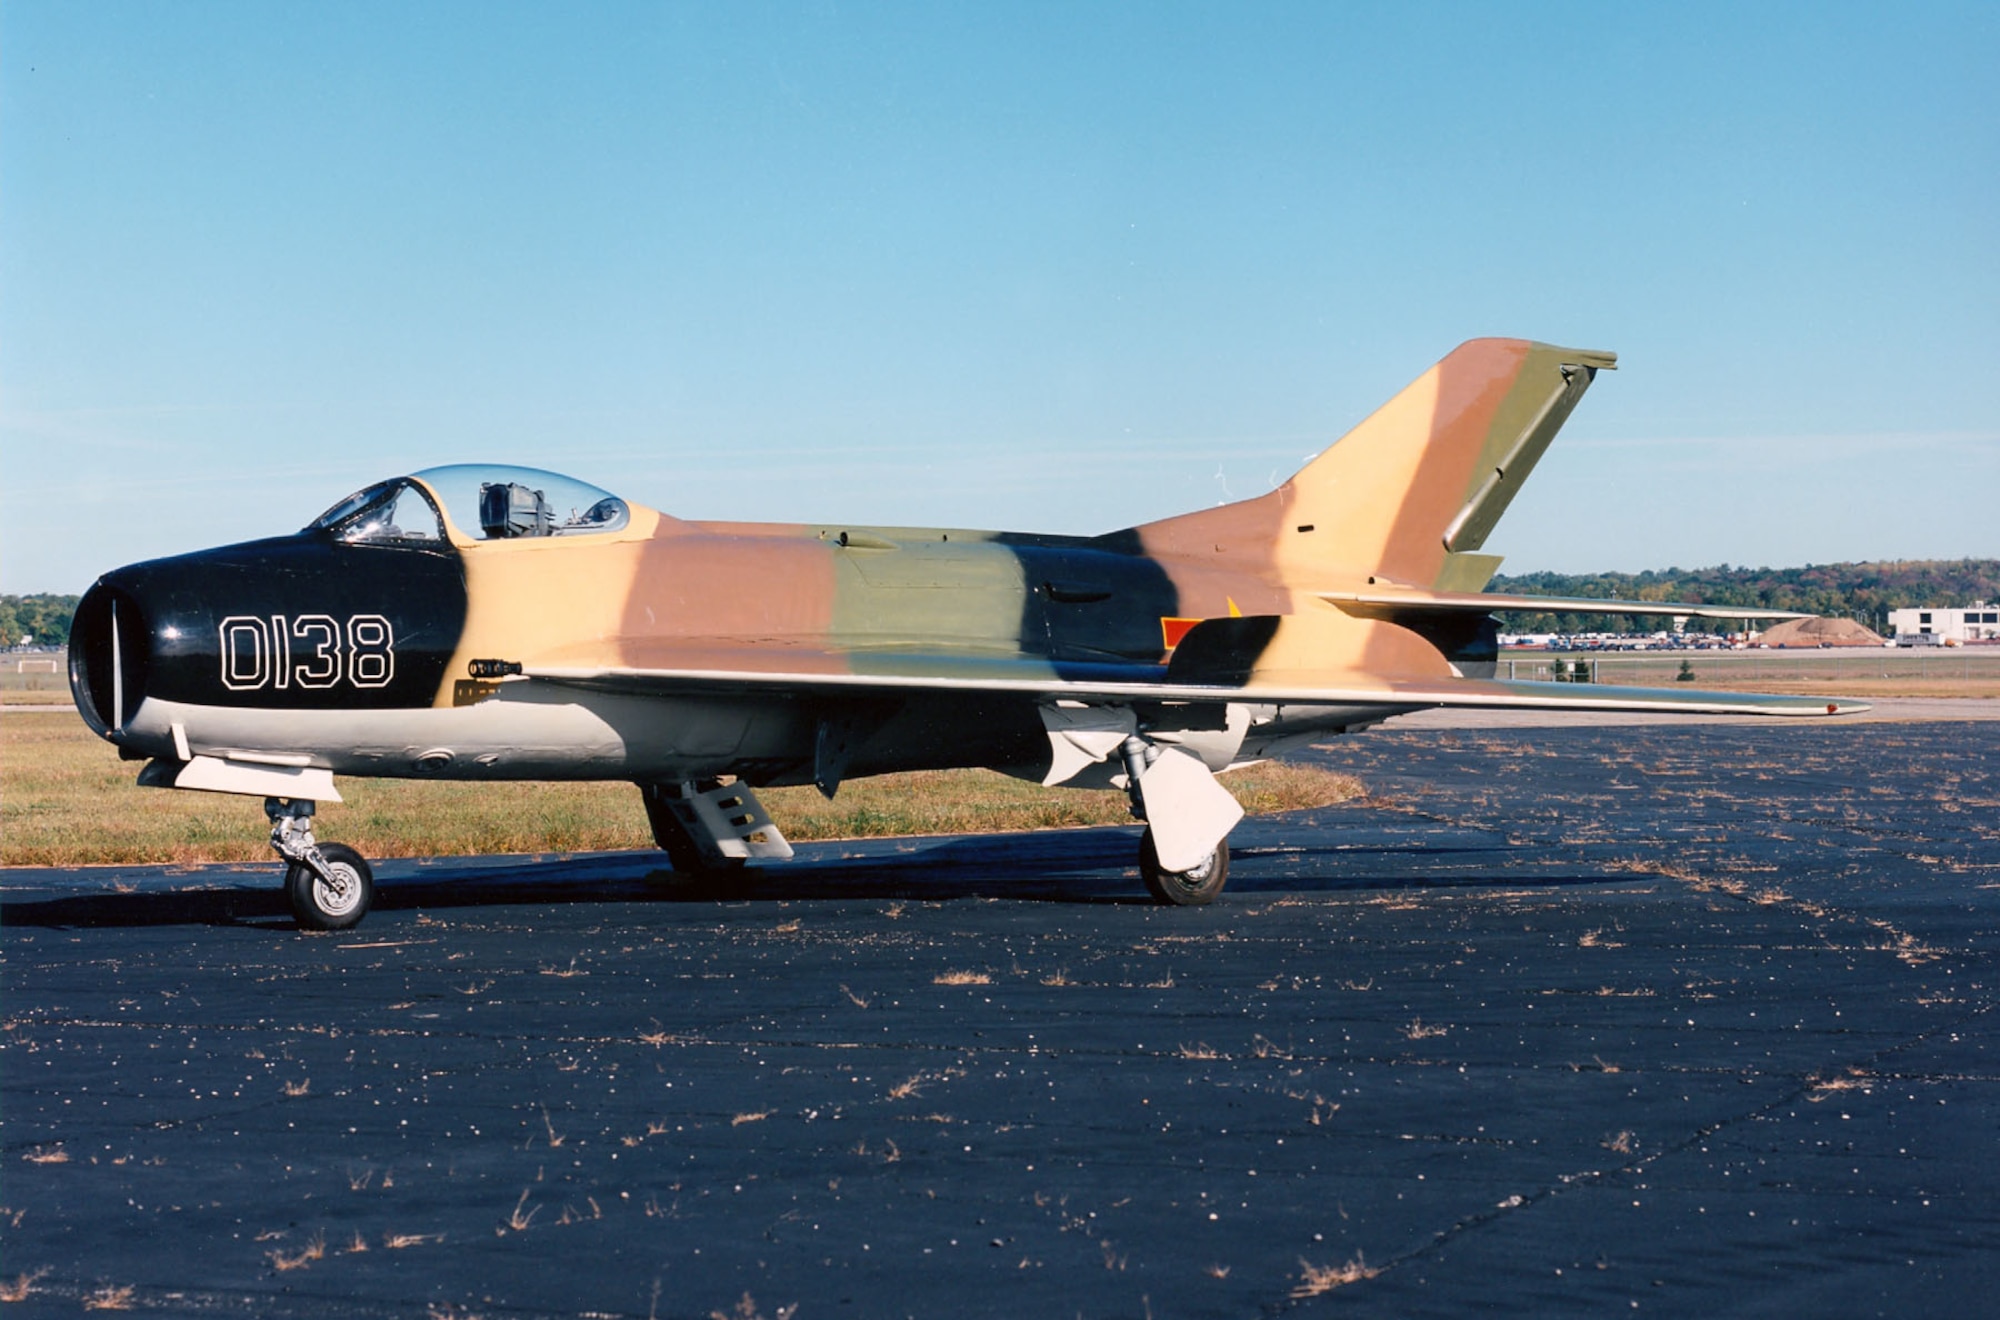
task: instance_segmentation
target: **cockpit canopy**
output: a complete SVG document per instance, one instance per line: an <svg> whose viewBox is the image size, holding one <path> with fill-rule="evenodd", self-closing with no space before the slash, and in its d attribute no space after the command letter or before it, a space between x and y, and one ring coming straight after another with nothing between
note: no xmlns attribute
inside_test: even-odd
<svg viewBox="0 0 2000 1320"><path fill-rule="evenodd" d="M434 468L375 484L343 500L313 522L312 529L329 530L341 540L440 546L445 532L429 492L441 499L452 526L478 540L599 534L625 528L631 515L624 500L589 484L551 472L504 465L465 464Z"/></svg>

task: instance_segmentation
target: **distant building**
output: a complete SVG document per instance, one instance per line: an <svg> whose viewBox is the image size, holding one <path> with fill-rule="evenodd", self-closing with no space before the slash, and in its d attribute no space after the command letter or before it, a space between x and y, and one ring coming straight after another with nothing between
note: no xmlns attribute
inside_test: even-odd
<svg viewBox="0 0 2000 1320"><path fill-rule="evenodd" d="M1933 642L1916 644L1953 644L2000 641L2000 606L1982 600L1967 608L1894 609L1889 615L1890 624L1899 644L1909 644L1902 639L1933 638Z"/></svg>

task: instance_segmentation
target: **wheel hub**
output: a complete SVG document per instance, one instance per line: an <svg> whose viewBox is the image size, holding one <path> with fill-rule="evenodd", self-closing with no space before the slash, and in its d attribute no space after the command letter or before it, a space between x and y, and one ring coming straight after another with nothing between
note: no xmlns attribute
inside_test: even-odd
<svg viewBox="0 0 2000 1320"><path fill-rule="evenodd" d="M316 898L330 915L343 916L352 909L359 893L359 888L344 866L332 866L330 877L314 876L314 887Z"/></svg>

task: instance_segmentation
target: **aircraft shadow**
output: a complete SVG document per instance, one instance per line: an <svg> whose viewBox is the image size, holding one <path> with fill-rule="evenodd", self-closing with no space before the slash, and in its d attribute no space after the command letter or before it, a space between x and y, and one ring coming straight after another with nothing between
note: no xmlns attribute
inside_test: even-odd
<svg viewBox="0 0 2000 1320"><path fill-rule="evenodd" d="M446 910L518 905L551 906L621 903L742 904L810 900L954 901L988 899L1090 906L1150 906L1133 859L1136 831L1113 828L915 840L878 840L820 847L852 849L847 856L809 855L778 867L752 868L712 881L675 874L654 851L501 861L442 859L422 874L378 878L375 911ZM1528 859L1520 847L1442 845L1406 840L1390 843L1271 848L1247 846L1234 850L1231 886L1222 901L1254 895L1455 889L1500 886L1546 888L1632 883L1633 875L1582 869L1570 874L1512 869ZM170 926L289 926L292 920L273 865L269 887L234 885L157 892L93 893L0 901L0 926L63 928Z"/></svg>

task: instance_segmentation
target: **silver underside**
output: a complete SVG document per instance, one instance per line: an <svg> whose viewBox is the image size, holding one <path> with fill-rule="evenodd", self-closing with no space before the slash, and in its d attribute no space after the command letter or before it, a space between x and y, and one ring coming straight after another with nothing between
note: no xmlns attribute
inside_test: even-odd
<svg viewBox="0 0 2000 1320"><path fill-rule="evenodd" d="M131 753L183 762L199 756L245 765L305 765L344 776L465 780L666 780L740 774L760 782L810 782L819 715L802 703L753 696L665 697L581 691L523 682L476 704L443 709L313 710L198 706L147 698L132 715L117 741ZM849 777L907 769L985 766L1039 778L1050 764L1046 735L1033 702L1022 700L975 709L915 703L878 715L873 733ZM1193 753L1212 770L1261 759L1346 728L1366 727L1408 707L1260 706L1233 706L1223 729L1155 730L1153 736ZM1106 775L1085 775L1071 782L1090 787Z"/></svg>

